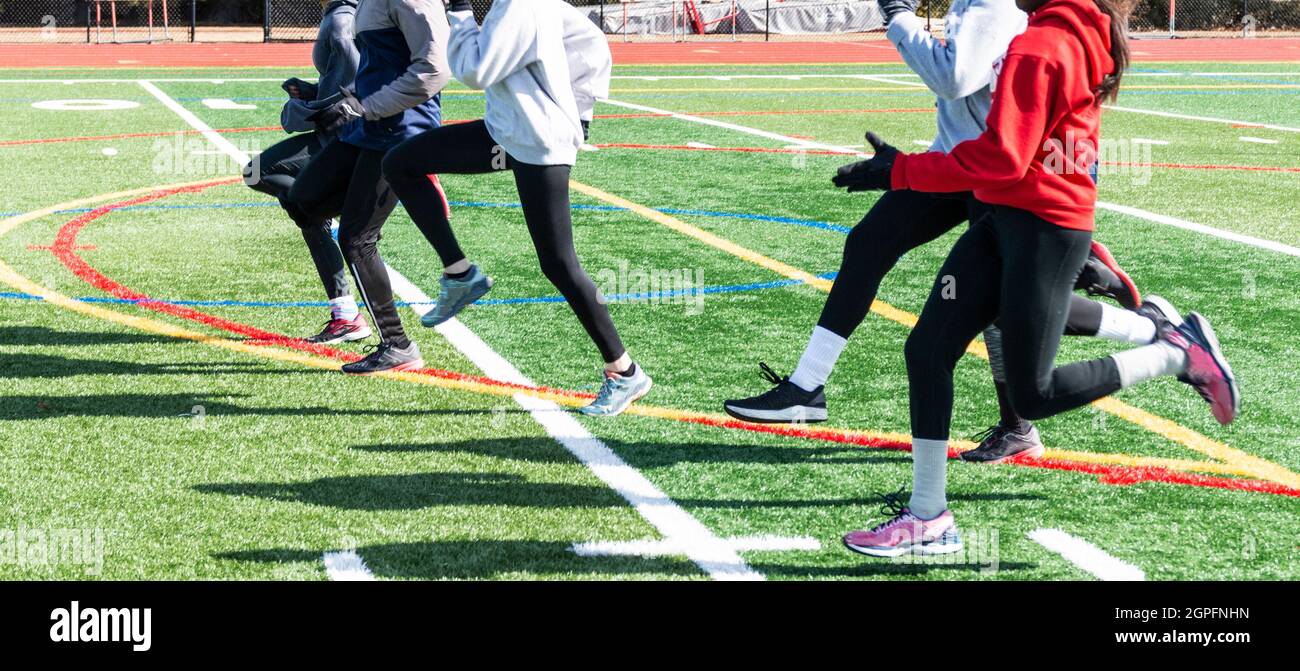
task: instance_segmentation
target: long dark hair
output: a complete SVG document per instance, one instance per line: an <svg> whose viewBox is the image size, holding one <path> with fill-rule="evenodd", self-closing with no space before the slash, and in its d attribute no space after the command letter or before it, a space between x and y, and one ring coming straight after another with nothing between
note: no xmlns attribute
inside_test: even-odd
<svg viewBox="0 0 1300 671"><path fill-rule="evenodd" d="M1127 69L1130 57L1129 47L1126 34L1127 13L1120 6L1121 0L1095 0L1098 8L1110 18L1111 57L1114 63L1114 71L1103 79L1096 91L1098 102L1114 102L1117 97L1123 73Z"/></svg>

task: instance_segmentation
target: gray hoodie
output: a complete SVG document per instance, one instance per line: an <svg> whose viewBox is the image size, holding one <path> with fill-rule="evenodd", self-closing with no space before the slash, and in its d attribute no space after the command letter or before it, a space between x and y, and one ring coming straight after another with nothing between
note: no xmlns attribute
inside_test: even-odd
<svg viewBox="0 0 1300 671"><path fill-rule="evenodd" d="M325 8L312 53L313 64L320 75L314 100L289 99L282 110L281 122L285 131L290 133L316 130L314 124L306 118L333 102L342 88L351 85L355 77L359 61L359 53L355 43L355 21L357 0L334 0Z"/></svg>
<svg viewBox="0 0 1300 671"><path fill-rule="evenodd" d="M925 20L910 12L899 13L890 23L886 35L895 45L906 63L937 96L938 133L931 147L933 151L949 152L959 143L979 136L986 129L985 121L992 104L992 85L994 73L1012 40L1027 28L1027 16L1016 5L1014 0L954 0L944 20L945 40L941 43L927 30Z"/></svg>

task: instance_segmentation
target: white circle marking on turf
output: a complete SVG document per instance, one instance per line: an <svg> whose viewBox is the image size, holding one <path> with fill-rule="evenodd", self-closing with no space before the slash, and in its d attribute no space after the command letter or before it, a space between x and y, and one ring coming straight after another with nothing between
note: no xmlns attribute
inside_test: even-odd
<svg viewBox="0 0 1300 671"><path fill-rule="evenodd" d="M98 99L69 99L67 100L51 100L32 103L33 108L50 111L103 111L133 109L141 106L138 102L126 100Z"/></svg>

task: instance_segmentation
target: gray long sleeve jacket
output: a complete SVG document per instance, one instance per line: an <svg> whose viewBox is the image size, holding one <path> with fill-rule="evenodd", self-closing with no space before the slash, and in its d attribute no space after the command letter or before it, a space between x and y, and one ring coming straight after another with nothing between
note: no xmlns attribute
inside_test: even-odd
<svg viewBox="0 0 1300 671"><path fill-rule="evenodd" d="M357 0L334 0L324 10L317 37L312 50L313 65L320 75L313 101L290 99L282 109L281 122L285 131L290 133L312 131L315 125L306 119L330 103L343 87L350 86L355 78L360 58L355 42L355 21Z"/></svg>
<svg viewBox="0 0 1300 671"><path fill-rule="evenodd" d="M938 133L931 147L933 151L949 152L960 142L978 137L986 129L985 121L992 104L992 87L995 67L999 64L1012 40L1026 29L1028 17L1016 5L1014 0L954 0L945 18L945 39L942 43L929 33L924 20L909 11L896 15L887 29L887 37L893 42L906 63L937 96Z"/></svg>

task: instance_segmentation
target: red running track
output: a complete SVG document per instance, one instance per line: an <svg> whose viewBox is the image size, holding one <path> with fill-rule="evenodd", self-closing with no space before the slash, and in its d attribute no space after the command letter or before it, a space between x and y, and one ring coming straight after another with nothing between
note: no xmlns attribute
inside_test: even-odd
<svg viewBox="0 0 1300 671"><path fill-rule="evenodd" d="M0 61L4 68L19 68L248 67L252 66L307 67L311 65L309 43L181 43L152 45L16 44L0 45ZM893 47L884 39L864 42L758 42L634 43L610 42L616 63L626 65L734 65L816 63L901 63ZM1141 62L1194 61L1215 62L1258 62L1269 61L1300 62L1300 38L1210 38L1173 40L1133 40L1134 60Z"/></svg>

